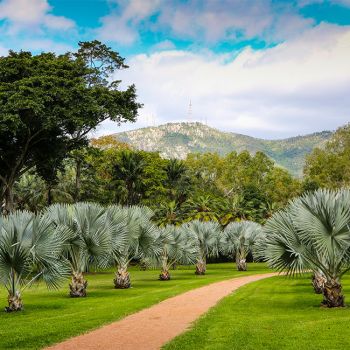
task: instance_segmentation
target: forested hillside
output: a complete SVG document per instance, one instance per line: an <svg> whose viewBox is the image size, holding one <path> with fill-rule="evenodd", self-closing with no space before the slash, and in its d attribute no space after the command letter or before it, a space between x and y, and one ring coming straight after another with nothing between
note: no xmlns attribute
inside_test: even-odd
<svg viewBox="0 0 350 350"><path fill-rule="evenodd" d="M194 123L171 123L155 127L149 127L131 131L115 134L114 135L118 140L128 143L134 148L147 151L160 151L161 155L166 158L170 158L175 157L183 160L190 153L199 153L216 152L221 155L225 155L233 151L241 152L247 150L252 153L259 151L263 152L273 159L276 163L290 171L294 175L301 176L306 156L316 147L322 147L333 133L328 131L278 140L265 140L235 133L224 132L197 122Z"/></svg>

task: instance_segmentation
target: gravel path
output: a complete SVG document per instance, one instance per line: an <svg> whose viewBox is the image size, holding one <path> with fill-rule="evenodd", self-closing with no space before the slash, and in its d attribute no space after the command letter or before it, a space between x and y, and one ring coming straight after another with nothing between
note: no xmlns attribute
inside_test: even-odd
<svg viewBox="0 0 350 350"><path fill-rule="evenodd" d="M218 282L192 290L165 300L149 308L128 316L123 319L90 332L67 340L51 347L46 348L52 350L75 350L79 349L86 350L94 349L113 350L152 350L159 349L166 343L189 328L193 322L205 313L221 299L240 287L246 284L276 275L276 273L269 273L240 277L229 280Z"/></svg>

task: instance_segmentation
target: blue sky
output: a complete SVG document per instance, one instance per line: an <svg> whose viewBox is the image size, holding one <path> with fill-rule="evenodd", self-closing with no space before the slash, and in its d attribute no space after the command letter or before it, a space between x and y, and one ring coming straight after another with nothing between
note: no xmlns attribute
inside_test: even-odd
<svg viewBox="0 0 350 350"><path fill-rule="evenodd" d="M264 138L277 138L335 128L349 121L350 113L350 63L350 0L219 0L16 0L0 0L0 54L6 54L7 49L62 52L76 49L78 41L98 39L108 44L126 58L131 69L117 73L117 77L123 79L124 86L134 82L138 90L139 99L144 105L137 123L119 127L107 121L97 133L107 133L162 123L188 120L188 103L192 101L192 121L201 121L223 130L243 133Z"/></svg>

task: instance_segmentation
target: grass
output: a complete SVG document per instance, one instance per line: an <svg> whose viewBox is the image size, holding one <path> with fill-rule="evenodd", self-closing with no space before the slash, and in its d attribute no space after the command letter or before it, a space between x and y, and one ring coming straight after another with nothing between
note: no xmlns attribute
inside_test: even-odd
<svg viewBox="0 0 350 350"><path fill-rule="evenodd" d="M68 297L68 282L59 291L48 291L44 285L39 284L25 291L22 296L25 308L22 312L8 314L0 311L0 349L38 349L119 319L127 315L149 306L167 298L191 289L217 281L244 275L268 272L264 264L249 264L249 271L244 273L235 271L232 263L209 265L205 276L194 276L194 267L182 267L172 272L172 281L158 281L159 270L140 271L136 268L130 269L133 288L126 290L117 290L113 288L113 271L107 271L86 276L89 283L88 288L88 294L87 298L73 299ZM5 307L7 300L7 291L0 287L0 301Z"/></svg>
<svg viewBox="0 0 350 350"><path fill-rule="evenodd" d="M310 282L310 276L293 279L282 276L267 279L244 286L231 295L225 298L215 307L195 323L194 328L176 338L165 346L163 350L188 349L195 350L199 349L224 350L293 350L319 350L328 349L346 350L350 349L350 308L330 309L320 308L322 296L314 294ZM345 295L350 296L350 276L346 276L343 280L344 291Z"/></svg>

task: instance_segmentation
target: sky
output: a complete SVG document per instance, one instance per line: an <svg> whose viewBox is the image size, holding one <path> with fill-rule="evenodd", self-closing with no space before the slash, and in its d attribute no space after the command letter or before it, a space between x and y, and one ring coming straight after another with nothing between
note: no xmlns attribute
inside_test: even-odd
<svg viewBox="0 0 350 350"><path fill-rule="evenodd" d="M137 122L118 125L107 121L97 130L96 135L107 134L146 126L183 121L199 121L224 131L236 132L266 139L277 139L325 130L333 130L350 121L350 0L113 0L0 0L0 55L6 55L9 49L18 50L27 50L37 53L48 51L59 53L77 50L77 42L98 39L120 53L130 68L115 73L114 79L122 79L122 89L131 84L136 84L139 102L143 103Z"/></svg>

